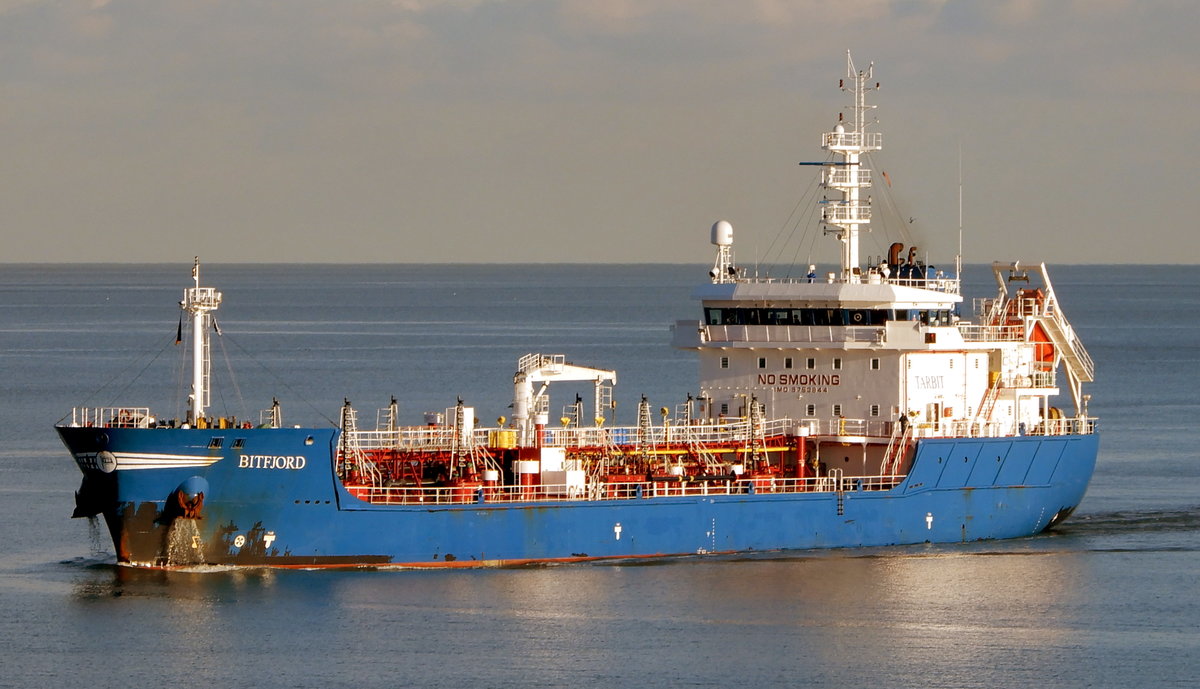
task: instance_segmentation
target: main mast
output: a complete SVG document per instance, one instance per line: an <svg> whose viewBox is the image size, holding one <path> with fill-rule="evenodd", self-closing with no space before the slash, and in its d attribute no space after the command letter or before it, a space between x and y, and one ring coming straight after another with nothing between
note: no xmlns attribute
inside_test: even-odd
<svg viewBox="0 0 1200 689"><path fill-rule="evenodd" d="M829 163L823 172L821 187L840 192L840 198L832 199L826 198L823 205L822 220L827 234L836 234L842 245L842 279L848 282L859 282L861 278L859 259L859 238L860 226L868 225L871 217L870 198L862 199L863 191L871 186L870 170L862 168L859 160L863 154L881 149L881 133L867 132L866 112L875 107L866 105L866 92L878 89L880 84L868 85L873 73L873 62L866 70L857 71L847 50L847 79L841 81L841 88L853 94L852 117L849 130L841 115L834 131L823 134L822 148L841 157L841 161Z"/></svg>
<svg viewBox="0 0 1200 689"><path fill-rule="evenodd" d="M211 313L219 307L223 295L211 287L200 287L198 257L196 257L192 273L195 286L184 290L184 298L180 305L183 310L191 315L192 325L193 364L192 369L193 374L192 391L189 397L189 422L196 423L203 417L210 402L210 365L209 326L212 319Z"/></svg>

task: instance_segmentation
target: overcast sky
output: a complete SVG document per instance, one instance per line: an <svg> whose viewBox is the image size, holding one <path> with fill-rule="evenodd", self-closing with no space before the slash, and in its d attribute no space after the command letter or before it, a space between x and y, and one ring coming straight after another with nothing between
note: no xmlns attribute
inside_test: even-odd
<svg viewBox="0 0 1200 689"><path fill-rule="evenodd" d="M215 262L710 262L709 228L718 218L732 221L740 263L795 255L799 261L836 258L837 246L808 249L813 227L796 207L810 189L815 170L796 163L824 159L818 143L849 100L837 87L850 49L859 68L875 63L877 117L885 146L872 160L891 178L890 198L918 240L939 262L953 256L957 244L960 149L967 262L1020 258L1064 262L1200 263L1198 166L1200 153L1200 4L1194 0L736 0L503 0L0 0L0 153L3 157L0 262L48 261ZM879 231L863 241L863 256L883 252Z"/></svg>

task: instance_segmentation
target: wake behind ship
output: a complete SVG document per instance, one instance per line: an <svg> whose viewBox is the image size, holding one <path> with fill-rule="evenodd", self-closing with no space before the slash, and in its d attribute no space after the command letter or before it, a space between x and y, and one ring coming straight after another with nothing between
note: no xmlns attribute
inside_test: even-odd
<svg viewBox="0 0 1200 689"><path fill-rule="evenodd" d="M561 354L528 354L516 364L511 418L485 428L462 401L416 426L400 425L396 403L380 411L375 429L359 428L357 411L345 404L337 427L284 427L277 403L252 423L210 413L210 334L223 294L200 283L198 260L181 305L191 324L192 380L186 419L164 419L137 405L75 409L55 427L83 473L74 516L104 519L121 563L149 567L216 565L281 566L500 566L547 562L961 541L1029 536L1064 520L1081 501L1094 468L1099 440L1083 386L1094 379L1094 364L1064 316L1044 265L993 264L997 293L976 301L973 321L962 317L960 256L951 275L926 264L919 249L896 242L877 260L861 261L858 240L872 221L870 154L883 146L866 117L873 69L856 70L849 56L842 88L853 96L849 117L823 136L818 227L841 244L840 264L795 278L758 277L736 266L731 224L717 221L710 236L717 254L707 282L695 290L702 318L675 323L674 346L698 353L699 390L673 408L654 409L643 397L633 426L610 425L616 371L572 364ZM591 388L552 420L550 385L567 380ZM1061 386L1066 386L1073 409L1054 407Z"/></svg>

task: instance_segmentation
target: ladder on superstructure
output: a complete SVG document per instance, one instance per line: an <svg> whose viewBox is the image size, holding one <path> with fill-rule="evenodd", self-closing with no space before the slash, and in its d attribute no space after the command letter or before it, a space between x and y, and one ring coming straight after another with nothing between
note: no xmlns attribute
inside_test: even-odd
<svg viewBox="0 0 1200 689"><path fill-rule="evenodd" d="M914 435L914 430L911 424L896 424L897 428L894 428L881 465L881 476L889 476L896 475L902 460Z"/></svg>
<svg viewBox="0 0 1200 689"><path fill-rule="evenodd" d="M1002 387L1002 379L1001 375L997 375L995 379L988 389L980 405L976 418L981 425L981 428L992 422L990 421Z"/></svg>

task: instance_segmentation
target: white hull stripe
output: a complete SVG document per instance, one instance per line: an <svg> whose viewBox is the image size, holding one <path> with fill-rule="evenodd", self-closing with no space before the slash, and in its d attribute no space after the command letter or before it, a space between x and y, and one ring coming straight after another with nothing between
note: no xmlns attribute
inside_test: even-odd
<svg viewBox="0 0 1200 689"><path fill-rule="evenodd" d="M211 466L222 458L220 457L170 454L140 453L131 453L117 452L113 454L117 462L116 470L168 469ZM77 453L76 458L80 465L95 466L97 453Z"/></svg>

